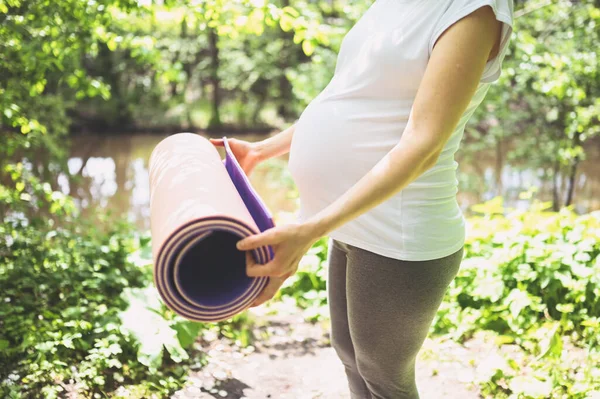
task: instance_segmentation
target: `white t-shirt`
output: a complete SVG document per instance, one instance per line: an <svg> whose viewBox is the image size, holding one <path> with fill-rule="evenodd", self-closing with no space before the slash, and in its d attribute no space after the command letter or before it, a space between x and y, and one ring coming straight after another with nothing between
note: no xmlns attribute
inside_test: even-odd
<svg viewBox="0 0 600 399"><path fill-rule="evenodd" d="M398 143L407 123L415 97L436 40L452 24L481 7L490 6L503 26L499 54L487 63L477 90L468 108L444 148L436 164L394 196L330 233L333 239L388 257L411 261L436 259L452 254L464 245L465 221L456 199L457 187L455 154L462 138L465 125L486 94L490 83L498 79L512 30L513 0L376 0L365 14L347 34L341 45L334 76L328 85L306 108L297 123L290 150L289 168L300 194L300 220L307 219L332 203L356 183Z"/></svg>

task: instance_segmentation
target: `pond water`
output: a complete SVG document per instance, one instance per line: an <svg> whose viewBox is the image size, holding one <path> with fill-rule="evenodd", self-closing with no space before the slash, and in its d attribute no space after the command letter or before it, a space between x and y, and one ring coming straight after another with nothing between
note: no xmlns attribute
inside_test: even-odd
<svg viewBox="0 0 600 399"><path fill-rule="evenodd" d="M142 229L149 229L149 199L148 160L153 148L167 135L147 134L129 135L93 135L77 136L72 139L68 165L70 171L75 177L60 176L59 183L62 190L72 195L87 215L99 212L108 213L118 218L126 218ZM526 207L528 201L519 198L519 194L533 186L538 188L537 198L549 201L552 197L552 183L541 178L544 170L524 169L507 164L504 153L499 151L488 151L468 156L458 153L460 189L458 199L463 210L467 212L470 206L502 194L507 205L519 208ZM295 187L286 167L287 155L260 165L249 178L275 216L281 213L293 214L298 208ZM575 210L580 213L600 209L600 147L596 144L586 149L588 159L579 165L574 198ZM562 202L565 197L566 179L561 179L559 185ZM263 139L265 135L243 135L244 139L252 141Z"/></svg>

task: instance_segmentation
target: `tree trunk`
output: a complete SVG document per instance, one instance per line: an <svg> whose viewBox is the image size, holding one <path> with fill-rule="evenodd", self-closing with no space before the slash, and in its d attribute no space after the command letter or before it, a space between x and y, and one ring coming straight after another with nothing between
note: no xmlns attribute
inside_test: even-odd
<svg viewBox="0 0 600 399"><path fill-rule="evenodd" d="M222 123L220 117L219 110L221 98L220 97L220 81L218 76L219 62L218 37L216 31L212 28L208 28L209 40L209 48L211 61L210 68L210 80L212 88L212 102L211 106L212 110L211 117L208 128L211 129L217 129L221 127Z"/></svg>
<svg viewBox="0 0 600 399"><path fill-rule="evenodd" d="M246 91L242 91L240 98L241 105L238 107L237 112L237 122L240 126L244 127L248 127L247 118L247 109L246 105L248 104L248 94Z"/></svg>
<svg viewBox="0 0 600 399"><path fill-rule="evenodd" d="M124 143L120 143L121 148L117 151L113 152L113 160L115 164L115 181L117 186L117 190L113 198L113 202L116 206L116 216L119 218L127 219L127 216L131 202L131 188L127 189L128 171L131 159L131 137L124 138Z"/></svg>
<svg viewBox="0 0 600 399"><path fill-rule="evenodd" d="M566 198L565 202L565 206L571 205L573 199L574 193L574 189L578 165L580 161L580 156L576 156L572 163L570 173L568 177ZM580 135L576 132L573 138L573 147L575 148L581 145Z"/></svg>
<svg viewBox="0 0 600 399"><path fill-rule="evenodd" d="M257 126L259 121L260 113L263 107L266 102L268 95L268 82L261 78L254 83L252 91L254 92L257 97L256 104L253 111L254 111L251 118L251 123L253 126Z"/></svg>
<svg viewBox="0 0 600 399"><path fill-rule="evenodd" d="M126 89L122 86L121 73L115 66L114 53L109 49L107 44L99 44L99 53L98 58L101 60L100 73L111 87L111 100L113 103L113 119L110 126L118 129L122 129L133 125L133 117L127 97Z"/></svg>
<svg viewBox="0 0 600 399"><path fill-rule="evenodd" d="M560 166L559 161L555 161L554 163L553 170L553 174L552 178L553 184L552 188L553 194L553 210L555 211L559 211L560 207L560 202L558 188L558 182Z"/></svg>
<svg viewBox="0 0 600 399"><path fill-rule="evenodd" d="M567 206L571 205L573 199L574 193L574 189L576 177L578 162L577 160L571 167L571 170L568 178L567 193L566 199L565 202L565 206Z"/></svg>
<svg viewBox="0 0 600 399"><path fill-rule="evenodd" d="M279 34L283 44L280 54L278 69L279 68L281 72L278 84L279 94L277 110L278 115L285 120L292 118L292 110L289 104L293 104L292 87L285 73L290 64L296 64L298 63L294 56L297 46L293 45L294 32L287 32L280 30ZM283 0L282 3L283 7L290 6L290 0Z"/></svg>
<svg viewBox="0 0 600 399"><path fill-rule="evenodd" d="M498 138L496 142L496 187L497 196L503 196L503 184L502 180L503 162L503 155L502 138Z"/></svg>
<svg viewBox="0 0 600 399"><path fill-rule="evenodd" d="M182 43L186 41L187 35L187 21L185 15L182 19L180 26L180 40ZM172 98L178 95L178 83L175 81L170 83L170 97ZM177 50L174 55L170 64L174 65L180 62L180 57L181 55L180 50ZM190 79L190 77L188 74L187 78Z"/></svg>

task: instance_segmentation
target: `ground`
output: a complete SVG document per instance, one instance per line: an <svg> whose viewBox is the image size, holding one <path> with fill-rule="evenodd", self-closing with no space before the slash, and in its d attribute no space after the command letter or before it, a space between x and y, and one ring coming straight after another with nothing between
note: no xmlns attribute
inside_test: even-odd
<svg viewBox="0 0 600 399"><path fill-rule="evenodd" d="M341 364L329 342L329 322L307 323L301 313L271 314L257 314L254 334L257 338L251 347L241 348L227 339L208 336L201 340L202 346L208 355L208 364L200 370L192 372L186 387L173 395L172 399L209 399L213 398L246 399L349 399L345 375ZM434 337L426 341L419 355L417 377L421 398L474 399L480 397L475 380L479 374L485 373L486 365L498 361L498 349L494 344L483 339L474 339L462 345L441 337Z"/></svg>

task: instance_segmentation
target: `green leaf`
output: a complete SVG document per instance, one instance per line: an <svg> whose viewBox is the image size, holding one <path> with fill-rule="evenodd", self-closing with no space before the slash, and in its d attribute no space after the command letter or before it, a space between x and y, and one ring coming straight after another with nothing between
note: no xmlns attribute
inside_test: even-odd
<svg viewBox="0 0 600 399"><path fill-rule="evenodd" d="M553 387L551 381L542 381L532 376L517 376L510 380L509 387L516 395L523 395L528 398L537 398L542 399L551 397Z"/></svg>
<svg viewBox="0 0 600 399"><path fill-rule="evenodd" d="M472 212L480 213L486 215L504 214L503 197L496 197L482 204L478 204L471 207Z"/></svg>
<svg viewBox="0 0 600 399"><path fill-rule="evenodd" d="M265 15L263 9L254 9L250 14L248 20L248 26L251 32L257 35L261 35L264 31L264 19Z"/></svg>
<svg viewBox="0 0 600 399"><path fill-rule="evenodd" d="M181 362L181 361L189 359L189 356L179 343L179 342L175 340L165 343L166 348L169 353L172 360L177 363Z"/></svg>
<svg viewBox="0 0 600 399"><path fill-rule="evenodd" d="M294 18L296 18L300 16L300 14L295 8L288 6L287 6L282 9L282 11L286 14L288 14Z"/></svg>
<svg viewBox="0 0 600 399"><path fill-rule="evenodd" d="M188 321L182 321L171 326L177 331L177 337L180 344L183 348L189 347L198 337L203 325L200 323Z"/></svg>
<svg viewBox="0 0 600 399"><path fill-rule="evenodd" d="M294 25L294 19L290 16L287 14L283 14L280 19L279 21L281 29L285 32L288 32L292 30Z"/></svg>
<svg viewBox="0 0 600 399"><path fill-rule="evenodd" d="M302 42L302 48L304 53L308 56L312 55L315 49L315 47L313 41L307 39Z"/></svg>
<svg viewBox="0 0 600 399"><path fill-rule="evenodd" d="M506 300L510 303L509 308L513 319L516 319L523 309L527 307L531 306L532 302L527 292L526 291L522 291L518 289L513 289L510 293Z"/></svg>
<svg viewBox="0 0 600 399"><path fill-rule="evenodd" d="M511 336L505 335L500 335L496 337L495 336L494 343L495 341L496 345L501 346L506 344L510 344L514 342L515 340L515 338Z"/></svg>
<svg viewBox="0 0 600 399"><path fill-rule="evenodd" d="M557 304L556 307L557 310L562 313L572 313L574 309L574 305L570 303L566 304Z"/></svg>
<svg viewBox="0 0 600 399"><path fill-rule="evenodd" d="M540 360L548 356L555 357L560 357L562 350L563 346L562 337L560 333L560 324L557 324L553 329L550 334L549 338L546 339L546 344L541 347L545 346L540 355L535 360Z"/></svg>
<svg viewBox="0 0 600 399"><path fill-rule="evenodd" d="M109 50L111 51L115 51L117 47L117 43L114 37L111 37L106 43Z"/></svg>

